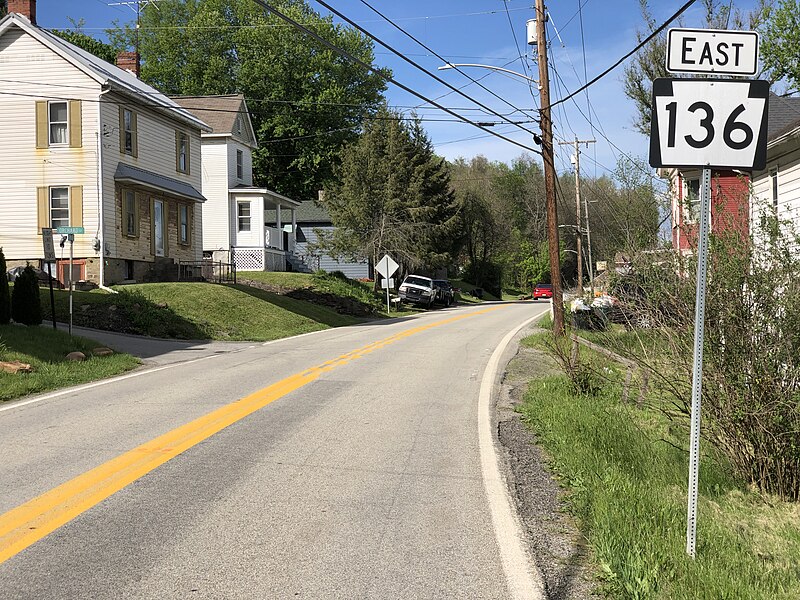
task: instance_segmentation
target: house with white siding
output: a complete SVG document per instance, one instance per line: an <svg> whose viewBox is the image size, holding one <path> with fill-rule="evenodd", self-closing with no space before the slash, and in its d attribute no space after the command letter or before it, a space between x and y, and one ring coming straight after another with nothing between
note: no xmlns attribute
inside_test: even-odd
<svg viewBox="0 0 800 600"><path fill-rule="evenodd" d="M295 210L300 203L268 189L253 185L252 154L257 144L245 99L241 94L216 96L181 96L171 98L185 109L209 125L211 129L201 134L202 152L202 192L207 201L203 209L203 249L205 257L222 262L232 262L238 271L287 271L287 262L295 248ZM274 214L279 214L278 222L274 222ZM273 215L268 223L268 215Z"/></svg>
<svg viewBox="0 0 800 600"><path fill-rule="evenodd" d="M751 220L756 223L765 210L772 211L780 221L792 222L795 232L800 232L800 98L783 97L771 94L769 102L769 122L767 140L767 163L764 170L752 172L753 197Z"/></svg>
<svg viewBox="0 0 800 600"><path fill-rule="evenodd" d="M792 221L796 230L800 233L800 98L790 98L769 94L767 133L767 164L764 170L749 172L734 170L712 170L711 196L711 230L734 228L744 235L753 235L752 223L759 223L761 212L766 208L773 211L781 221ZM695 169L662 168L658 175L669 180L672 203L672 230L673 248L684 254L690 253L695 245L699 218L700 186L701 170Z"/></svg>
<svg viewBox="0 0 800 600"><path fill-rule="evenodd" d="M200 134L208 129L207 124L156 90L140 81L134 72L107 63L36 25L36 0L8 0L9 14L0 21L0 165L0 242L10 267L30 263L45 270L51 266L62 282L68 279L68 261L59 256L55 265L44 265L42 229L63 226L83 227L85 233L75 235L73 280L90 280L102 286L127 281L150 281L176 278L179 264L202 260L202 212ZM121 56L135 72L138 59L130 52ZM60 236L55 236L57 250Z"/></svg>

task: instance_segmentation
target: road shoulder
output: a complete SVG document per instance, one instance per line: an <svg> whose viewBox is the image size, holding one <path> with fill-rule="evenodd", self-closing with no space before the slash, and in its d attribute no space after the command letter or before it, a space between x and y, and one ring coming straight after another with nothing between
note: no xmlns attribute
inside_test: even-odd
<svg viewBox="0 0 800 600"><path fill-rule="evenodd" d="M574 521L565 511L564 493L548 468L547 459L540 447L536 445L536 435L525 426L514 407L520 402L529 382L533 377L558 372L558 367L547 354L542 351L518 346L516 353L507 364L497 400L495 417L498 437L502 448L506 476L519 518L525 530L530 554L541 574L548 600L581 600L592 596L593 588L591 566L583 537Z"/></svg>

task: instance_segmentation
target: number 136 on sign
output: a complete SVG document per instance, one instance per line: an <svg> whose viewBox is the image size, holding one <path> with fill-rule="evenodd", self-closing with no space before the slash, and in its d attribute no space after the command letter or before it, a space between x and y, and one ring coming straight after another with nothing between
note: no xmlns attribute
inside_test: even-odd
<svg viewBox="0 0 800 600"><path fill-rule="evenodd" d="M769 82L756 80L683 79L666 78L653 81L653 108L651 129L650 166L734 168L750 170L764 169L766 159L767 99L769 92Z"/></svg>

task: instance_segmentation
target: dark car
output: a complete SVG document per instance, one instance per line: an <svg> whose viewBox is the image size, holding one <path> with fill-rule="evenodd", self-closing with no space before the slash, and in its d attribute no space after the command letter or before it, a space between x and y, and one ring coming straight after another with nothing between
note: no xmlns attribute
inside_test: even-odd
<svg viewBox="0 0 800 600"><path fill-rule="evenodd" d="M549 299L553 297L553 292L551 284L537 284L533 291L533 299L537 300L541 298Z"/></svg>
<svg viewBox="0 0 800 600"><path fill-rule="evenodd" d="M448 307L455 302L455 292L453 287L448 280L433 280L433 283L436 289L435 301L440 303L447 307Z"/></svg>

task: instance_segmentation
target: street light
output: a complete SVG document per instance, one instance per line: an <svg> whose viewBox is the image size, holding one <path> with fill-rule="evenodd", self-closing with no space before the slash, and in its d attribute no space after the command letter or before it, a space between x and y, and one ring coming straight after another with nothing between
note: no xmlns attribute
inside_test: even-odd
<svg viewBox="0 0 800 600"><path fill-rule="evenodd" d="M448 63L437 68L439 71L462 67L484 68L509 74L523 79L531 83L536 83L541 97L540 120L542 136L532 133L535 143L542 145L542 151L547 208L548 250L553 291L552 303L553 309L553 332L556 337L564 336L564 321L561 278L560 270L558 221L555 194L555 173L549 93L549 79L548 75L545 37L543 29L538 31L535 42L539 49L539 81L527 75L498 66L475 63ZM544 22L544 10L542 0L537 0L537 22Z"/></svg>
<svg viewBox="0 0 800 600"><path fill-rule="evenodd" d="M446 70L455 68L466 67L486 68L487 69L504 72L521 78L538 85L538 81L531 77L509 69L492 65L473 63L448 63L438 67L438 70Z"/></svg>

